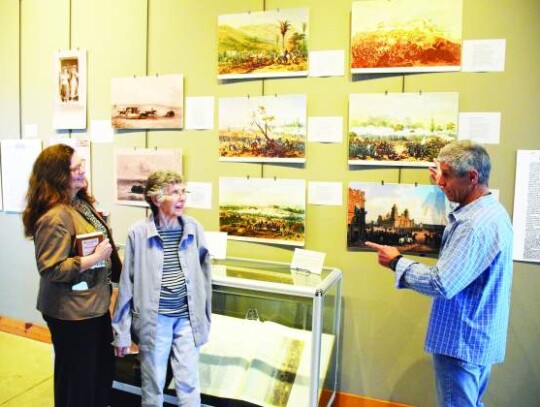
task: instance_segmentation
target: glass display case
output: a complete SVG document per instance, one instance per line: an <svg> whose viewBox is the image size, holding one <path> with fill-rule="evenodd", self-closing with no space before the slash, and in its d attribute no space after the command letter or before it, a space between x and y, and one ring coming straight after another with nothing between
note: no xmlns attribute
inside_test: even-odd
<svg viewBox="0 0 540 407"><path fill-rule="evenodd" d="M286 406L290 407L307 406L330 406L335 398L339 356L342 280L342 273L339 269L325 267L320 275L290 268L290 264L237 258L214 261L212 273L213 287L213 309L212 326L209 342L201 348L199 369L203 404L210 406ZM140 393L136 356L123 360L118 359L117 372L114 387L121 390ZM166 401L175 402L173 385L168 385Z"/></svg>

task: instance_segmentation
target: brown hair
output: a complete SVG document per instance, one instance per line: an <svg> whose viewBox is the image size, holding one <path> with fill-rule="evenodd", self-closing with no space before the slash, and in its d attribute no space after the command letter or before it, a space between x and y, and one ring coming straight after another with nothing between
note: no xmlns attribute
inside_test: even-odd
<svg viewBox="0 0 540 407"><path fill-rule="evenodd" d="M24 233L26 237L33 238L35 231L35 225L41 216L56 205L65 204L69 205L72 199L71 192L71 174L70 170L71 160L75 150L70 146L63 144L57 144L44 149L39 155L34 163L30 177L26 198L26 206L23 212L22 217L24 228ZM78 191L77 196L91 204L96 200L91 196L85 187Z"/></svg>

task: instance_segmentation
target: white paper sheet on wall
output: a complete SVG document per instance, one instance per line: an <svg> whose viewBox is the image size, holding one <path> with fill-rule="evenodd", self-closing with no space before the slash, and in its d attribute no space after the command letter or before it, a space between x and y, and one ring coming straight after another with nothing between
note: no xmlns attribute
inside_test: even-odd
<svg viewBox="0 0 540 407"><path fill-rule="evenodd" d="M513 256L514 260L540 263L540 150L517 150L515 191L513 220L514 234L514 245Z"/></svg>
<svg viewBox="0 0 540 407"><path fill-rule="evenodd" d="M3 199L3 207L4 211L15 212L22 212L25 205L25 197L27 190L30 173L35 160L41 151L42 147L41 140L31 139L27 140L2 140L0 145L2 166L1 170L3 183L2 193Z"/></svg>

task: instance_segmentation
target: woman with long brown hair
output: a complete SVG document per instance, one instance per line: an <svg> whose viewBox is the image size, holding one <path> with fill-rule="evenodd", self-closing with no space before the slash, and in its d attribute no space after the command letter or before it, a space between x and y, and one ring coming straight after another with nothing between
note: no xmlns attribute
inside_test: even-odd
<svg viewBox="0 0 540 407"><path fill-rule="evenodd" d="M93 206L94 199L87 190L84 163L72 147L59 143L43 150L35 161L30 177L23 219L25 236L34 240L37 267L40 275L40 283L37 306L50 330L55 353L54 383L55 407L103 407L108 404L114 373L114 356L109 308L112 288L111 281L118 281L121 265L108 226ZM92 254L82 255L77 251L76 236L98 231L105 237Z"/></svg>

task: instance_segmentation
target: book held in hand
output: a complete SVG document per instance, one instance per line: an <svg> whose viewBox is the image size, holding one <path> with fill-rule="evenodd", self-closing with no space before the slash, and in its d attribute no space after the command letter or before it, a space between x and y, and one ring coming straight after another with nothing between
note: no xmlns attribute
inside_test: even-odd
<svg viewBox="0 0 540 407"><path fill-rule="evenodd" d="M104 240L104 234L99 231L89 233L81 234L76 234L76 250L78 255L82 257L87 256L94 253L96 247L100 242ZM97 263L93 266L91 268L105 267L105 262L104 260Z"/></svg>

